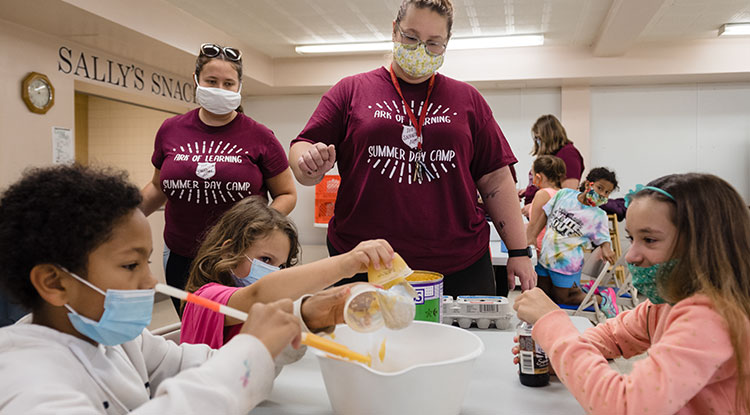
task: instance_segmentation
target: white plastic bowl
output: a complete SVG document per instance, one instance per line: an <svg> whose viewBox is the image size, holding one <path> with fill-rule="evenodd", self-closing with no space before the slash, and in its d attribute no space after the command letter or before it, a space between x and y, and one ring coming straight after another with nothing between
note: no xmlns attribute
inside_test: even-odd
<svg viewBox="0 0 750 415"><path fill-rule="evenodd" d="M344 324L336 328L334 340L358 352L371 355L373 359L372 367L330 357L324 352L312 349L318 358L329 398L334 412L338 414L459 414L474 363L485 349L480 337L464 329L437 323L416 321L407 328L395 331L383 329L370 333L357 333ZM377 353L385 338L385 357L382 364Z"/></svg>

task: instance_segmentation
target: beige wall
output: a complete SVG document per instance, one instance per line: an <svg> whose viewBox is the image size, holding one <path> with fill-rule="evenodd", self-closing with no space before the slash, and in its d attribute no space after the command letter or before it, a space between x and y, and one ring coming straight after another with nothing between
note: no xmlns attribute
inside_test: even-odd
<svg viewBox="0 0 750 415"><path fill-rule="evenodd" d="M128 171L131 181L140 186L151 180L154 170L150 160L153 149L155 135L164 120L176 114L158 110L94 96L89 96L88 103L88 155L90 164L115 166Z"/></svg>
<svg viewBox="0 0 750 415"><path fill-rule="evenodd" d="M180 76L156 69L141 63L124 60L103 52L86 49L69 40L50 36L11 22L0 20L0 49L4 58L0 64L0 187L4 187L16 180L25 167L49 164L52 160L52 127L62 127L71 129L75 137L75 91L81 91L177 112L184 112L195 105L154 94L151 89L151 73L156 72L184 83L191 82L189 76ZM72 50L72 63L74 67L79 53L84 52L88 58L88 68L93 79L91 55L97 55L101 69L108 58L127 65L132 64L143 69L144 89L138 90L82 77L59 71L59 48L64 45ZM55 89L55 105L45 114L36 114L29 111L21 99L21 81L32 70L48 76ZM192 68L186 68L187 74Z"/></svg>
<svg viewBox="0 0 750 415"><path fill-rule="evenodd" d="M0 20L0 49L4 58L0 63L0 189L16 181L26 167L49 165L52 161L52 127L71 128L76 140L76 154L79 161L113 165L128 171L133 182L140 187L152 178L153 168L150 163L154 135L162 120L170 115L188 110L192 105L156 96L146 87L142 92L62 73L58 69L58 50L62 44L72 48L76 55L82 51L105 59L108 54L81 48L73 42L44 34L7 21ZM30 112L21 99L21 81L32 70L47 75L55 88L55 105L44 115ZM152 269L158 278L163 280L162 260L163 240L163 212L159 211L149 217L155 250L152 256ZM159 111L76 93L77 91L104 96L141 105L168 110L173 113ZM146 74L154 70L147 65L132 63L144 68ZM182 78L162 72L182 81L189 81L189 77ZM109 56L116 61L129 62ZM82 113L76 118L76 111Z"/></svg>
<svg viewBox="0 0 750 415"><path fill-rule="evenodd" d="M74 106L73 81L58 73L55 58L57 51L54 43L46 37L17 25L4 23L0 25L0 47L3 57L0 67L0 187L5 187L17 179L25 167L32 165L43 165L52 162L52 126L74 129ZM48 76L55 89L55 105L45 114L36 114L29 111L21 97L21 82L28 73L34 71L39 72ZM45 60L46 56L53 57Z"/></svg>

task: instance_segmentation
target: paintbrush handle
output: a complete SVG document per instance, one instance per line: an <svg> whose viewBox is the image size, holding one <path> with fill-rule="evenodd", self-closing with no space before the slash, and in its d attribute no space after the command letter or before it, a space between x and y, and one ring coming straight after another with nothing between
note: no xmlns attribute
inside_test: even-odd
<svg viewBox="0 0 750 415"><path fill-rule="evenodd" d="M370 357L353 351L347 347L331 340L321 337L311 333L302 333L301 343L314 348L356 361L359 361L368 365L372 362Z"/></svg>
<svg viewBox="0 0 750 415"><path fill-rule="evenodd" d="M155 287L156 291L209 309L214 311L234 318L243 321L247 320L248 314L238 310L204 298L188 292L158 282ZM354 360L362 362L369 365L371 361L371 357L354 352L345 346L335 342L310 333L301 333L301 342L306 345L337 355Z"/></svg>
<svg viewBox="0 0 750 415"><path fill-rule="evenodd" d="M219 303L196 295L183 290L160 283L157 283L155 287L156 291L209 309L244 322L248 318L248 314L239 310L229 307Z"/></svg>

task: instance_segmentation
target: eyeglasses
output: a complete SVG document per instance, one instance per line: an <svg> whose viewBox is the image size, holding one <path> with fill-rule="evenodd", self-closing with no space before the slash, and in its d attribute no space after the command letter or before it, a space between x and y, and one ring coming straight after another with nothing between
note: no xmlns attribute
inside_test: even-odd
<svg viewBox="0 0 750 415"><path fill-rule="evenodd" d="M229 47L224 47L211 43L205 43L201 45L200 50L201 54L207 57L211 58L215 58L223 53L227 60L236 62L241 60L242 54L240 50L235 48Z"/></svg>
<svg viewBox="0 0 750 415"><path fill-rule="evenodd" d="M397 22L396 26L401 37L402 41L400 42L405 48L410 49L417 49L420 45L424 45L427 53L433 56L437 56L441 55L445 52L446 48L446 43L443 43L432 40L430 40L423 42L418 38L412 35L403 32L399 24Z"/></svg>

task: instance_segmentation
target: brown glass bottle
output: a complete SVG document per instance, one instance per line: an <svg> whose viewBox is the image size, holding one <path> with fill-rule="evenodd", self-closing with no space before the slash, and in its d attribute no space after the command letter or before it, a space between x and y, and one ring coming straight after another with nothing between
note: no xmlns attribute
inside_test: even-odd
<svg viewBox="0 0 750 415"><path fill-rule="evenodd" d="M517 333L519 340L519 373L520 381L523 385L534 387L549 385L549 361L547 356L540 346L538 346L532 338L532 325L522 321L517 325Z"/></svg>

